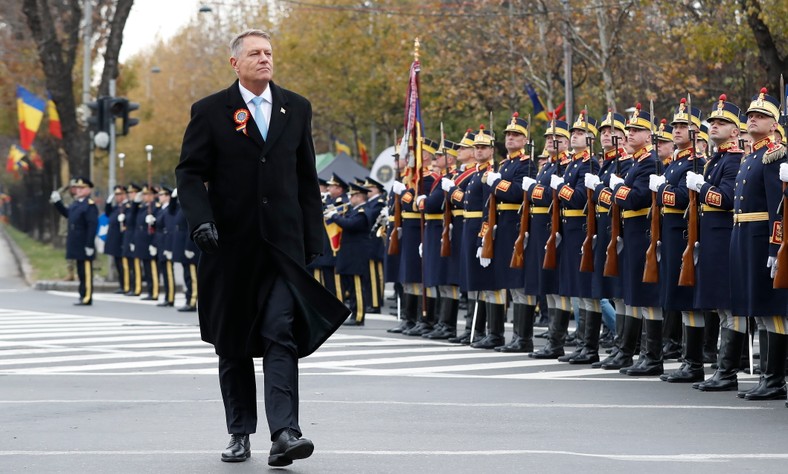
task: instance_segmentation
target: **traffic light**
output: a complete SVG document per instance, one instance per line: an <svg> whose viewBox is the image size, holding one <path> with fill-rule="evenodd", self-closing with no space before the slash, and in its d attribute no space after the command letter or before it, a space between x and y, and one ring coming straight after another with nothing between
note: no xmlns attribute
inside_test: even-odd
<svg viewBox="0 0 788 474"><path fill-rule="evenodd" d="M116 128L116 135L127 135L130 127L137 125L139 123L139 119L130 117L129 114L133 111L139 109L139 104L131 102L126 97L119 97L115 98L111 98L108 107L109 113L113 120L119 118L123 121L120 128Z"/></svg>
<svg viewBox="0 0 788 474"><path fill-rule="evenodd" d="M129 131L129 128L135 126L139 123L139 119L133 118L129 116L130 112L134 111L139 109L139 104L124 99L125 101L123 114L122 119L122 125L123 135L127 135Z"/></svg>
<svg viewBox="0 0 788 474"><path fill-rule="evenodd" d="M109 97L100 97L95 101L89 102L86 104L91 112L91 116L87 118L88 126L95 132L109 132L109 121L111 116L108 110Z"/></svg>

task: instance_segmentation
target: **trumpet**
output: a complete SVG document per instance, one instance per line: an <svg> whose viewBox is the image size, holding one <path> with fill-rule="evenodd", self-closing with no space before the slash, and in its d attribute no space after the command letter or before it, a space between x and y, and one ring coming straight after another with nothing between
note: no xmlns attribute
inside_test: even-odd
<svg viewBox="0 0 788 474"><path fill-rule="evenodd" d="M329 218L327 217L335 211L340 214L344 214L349 209L350 203L345 203L338 205L332 205L334 204L327 205L323 212L324 218Z"/></svg>

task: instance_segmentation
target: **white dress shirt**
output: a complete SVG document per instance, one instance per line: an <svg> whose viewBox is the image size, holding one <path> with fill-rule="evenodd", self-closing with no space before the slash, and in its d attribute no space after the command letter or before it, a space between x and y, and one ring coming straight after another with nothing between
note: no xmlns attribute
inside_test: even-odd
<svg viewBox="0 0 788 474"><path fill-rule="evenodd" d="M263 115L267 123L266 122L267 129L270 129L270 123L273 105L272 102L272 95L269 84L263 92L261 96L263 100L262 104L261 104ZM242 85L239 83L239 88L243 99L249 109L251 117L254 117L257 109L252 101L256 96Z"/></svg>

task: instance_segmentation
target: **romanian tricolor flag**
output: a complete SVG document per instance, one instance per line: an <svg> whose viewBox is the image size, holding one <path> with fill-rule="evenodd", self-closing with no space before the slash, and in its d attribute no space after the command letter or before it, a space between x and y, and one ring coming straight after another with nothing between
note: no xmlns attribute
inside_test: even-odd
<svg viewBox="0 0 788 474"><path fill-rule="evenodd" d="M48 97L46 105L49 124L49 131L50 135L59 139L62 139L62 132L60 120L55 103L52 99L51 94L48 94Z"/></svg>
<svg viewBox="0 0 788 474"><path fill-rule="evenodd" d="M35 148L31 148L30 153L29 151L28 156L29 160L37 170L42 170L44 167L44 163L42 158Z"/></svg>
<svg viewBox="0 0 788 474"><path fill-rule="evenodd" d="M29 150L31 146L42 120L46 104L44 100L38 97L23 87L19 85L17 87L17 101L21 148L24 150Z"/></svg>
<svg viewBox="0 0 788 474"><path fill-rule="evenodd" d="M28 165L23 159L26 154L24 150L17 145L11 145L7 158L6 170L11 173L14 173L17 177L20 170L26 170L28 167Z"/></svg>
<svg viewBox="0 0 788 474"><path fill-rule="evenodd" d="M536 91L531 84L525 84L525 91L531 100L533 105L533 113L532 115L534 119L539 119L547 121L549 118L544 105L538 95Z"/></svg>
<svg viewBox="0 0 788 474"><path fill-rule="evenodd" d="M367 149L363 142L359 139L357 139L357 147L361 161L363 166L368 166L369 158Z"/></svg>
<svg viewBox="0 0 788 474"><path fill-rule="evenodd" d="M334 223L327 223L323 222L326 229L327 234L329 238L330 246L335 256L340 248L342 229L338 224Z"/></svg>
<svg viewBox="0 0 788 474"><path fill-rule="evenodd" d="M352 154L350 147L344 142L337 137L333 137L335 152L335 156L341 153L345 153L346 155L351 156Z"/></svg>

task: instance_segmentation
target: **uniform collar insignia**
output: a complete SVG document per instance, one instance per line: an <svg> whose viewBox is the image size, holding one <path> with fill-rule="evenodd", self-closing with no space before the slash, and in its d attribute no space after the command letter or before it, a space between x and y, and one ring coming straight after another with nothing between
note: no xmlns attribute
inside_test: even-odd
<svg viewBox="0 0 788 474"><path fill-rule="evenodd" d="M762 148L771 144L771 138L770 136L766 136L753 144L752 147L753 152L757 151L761 148Z"/></svg>

